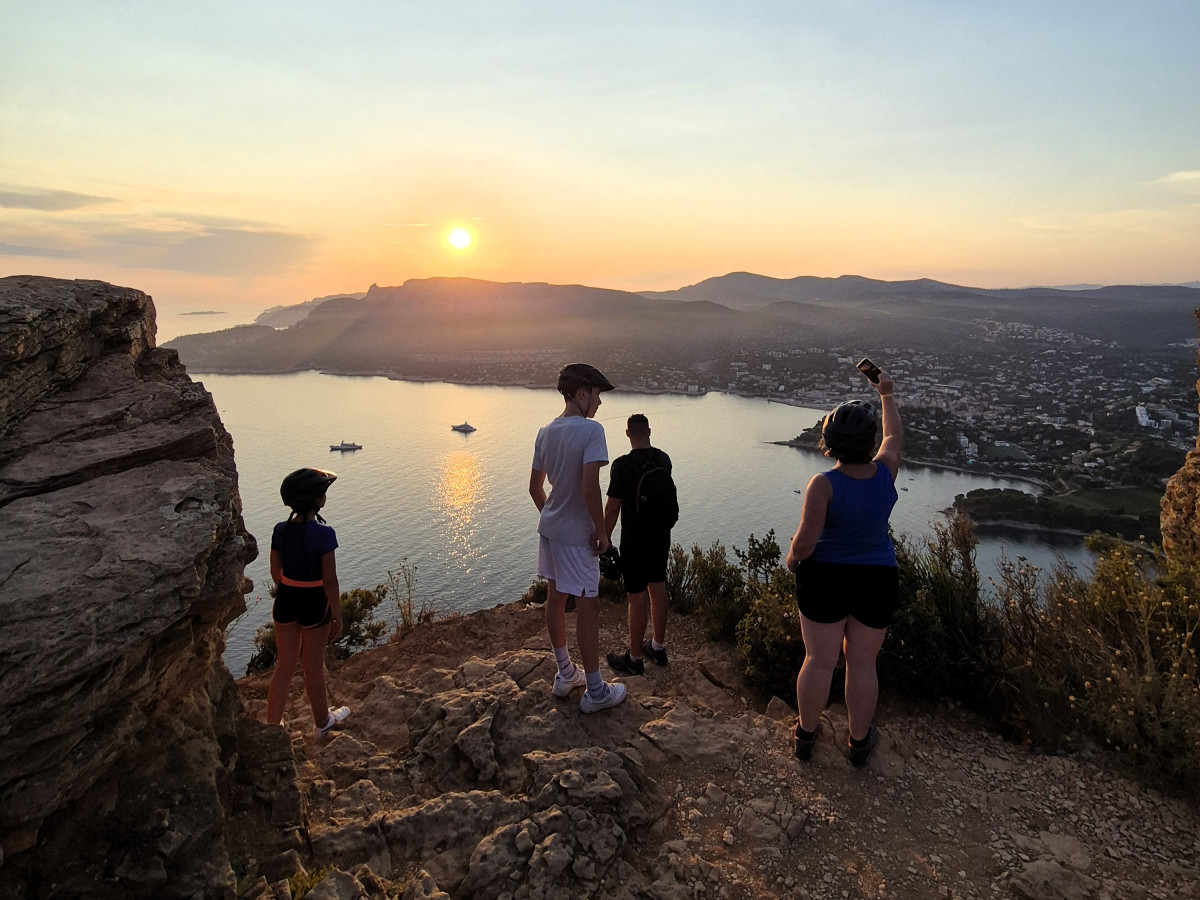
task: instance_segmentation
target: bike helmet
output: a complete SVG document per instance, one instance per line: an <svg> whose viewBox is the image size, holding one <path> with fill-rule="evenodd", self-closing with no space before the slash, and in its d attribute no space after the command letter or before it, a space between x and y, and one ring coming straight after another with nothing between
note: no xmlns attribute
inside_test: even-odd
<svg viewBox="0 0 1200 900"><path fill-rule="evenodd" d="M557 382L557 390L569 399L579 388L584 387L588 388L597 387L602 391L614 390L614 386L599 370L589 364L581 363L574 363L564 366L560 371Z"/></svg>
<svg viewBox="0 0 1200 900"><path fill-rule="evenodd" d="M281 485L280 492L283 503L295 512L306 513L315 507L318 499L326 493L327 489L338 477L334 472L308 467L297 470L286 476Z"/></svg>
<svg viewBox="0 0 1200 900"><path fill-rule="evenodd" d="M873 405L864 401L854 400L839 405L826 416L822 424L822 441L831 456L848 462L867 461L874 447L877 429Z"/></svg>

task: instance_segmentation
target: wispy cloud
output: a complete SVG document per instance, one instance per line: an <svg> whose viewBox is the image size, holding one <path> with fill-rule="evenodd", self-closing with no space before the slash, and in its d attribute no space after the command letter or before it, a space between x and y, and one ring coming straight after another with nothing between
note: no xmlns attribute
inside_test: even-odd
<svg viewBox="0 0 1200 900"><path fill-rule="evenodd" d="M1200 170L1185 170L1172 173L1155 180L1154 184L1166 186L1189 194L1193 193L1200 194Z"/></svg>
<svg viewBox="0 0 1200 900"><path fill-rule="evenodd" d="M102 204L116 202L114 198L96 196L61 190L36 190L32 191L0 191L0 208L25 209L49 212L56 212L79 209Z"/></svg>
<svg viewBox="0 0 1200 900"><path fill-rule="evenodd" d="M280 231L240 229L212 229L203 234L190 237L167 249L154 267L209 275L250 276L274 273L291 268L306 259L312 252L315 242L311 237Z"/></svg>
<svg viewBox="0 0 1200 900"><path fill-rule="evenodd" d="M70 258L77 256L76 251L65 248L41 247L11 244L0 241L0 256L25 257Z"/></svg>

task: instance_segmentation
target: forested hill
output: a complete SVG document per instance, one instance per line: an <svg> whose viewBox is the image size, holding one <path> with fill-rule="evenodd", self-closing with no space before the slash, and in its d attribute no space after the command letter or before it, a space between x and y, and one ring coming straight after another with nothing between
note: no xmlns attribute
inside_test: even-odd
<svg viewBox="0 0 1200 900"><path fill-rule="evenodd" d="M642 294L574 285L493 282L459 278L414 279L398 287L372 287L365 296L326 300L289 329L245 326L211 334L184 336L168 343L194 371L273 372L319 369L334 371L397 371L444 376L447 365L456 360L493 360L553 352L559 357L611 358L623 355L681 362L705 360L739 347L786 348L855 344L970 355L983 335L995 333L996 323L1061 332L1060 340L1101 342L1100 352L1148 353L1195 338L1194 311L1200 292L1187 287L1114 287L1077 291L1043 289L983 290L928 281L886 282L860 278L778 280L738 273L668 294ZM754 296L765 302L753 309L736 308L739 297Z"/></svg>

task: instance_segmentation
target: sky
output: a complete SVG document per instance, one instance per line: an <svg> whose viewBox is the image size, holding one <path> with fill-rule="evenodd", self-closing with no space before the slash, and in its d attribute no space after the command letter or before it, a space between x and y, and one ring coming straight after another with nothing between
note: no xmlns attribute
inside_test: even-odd
<svg viewBox="0 0 1200 900"><path fill-rule="evenodd" d="M152 293L162 322L185 312L222 312L181 330L201 331L250 319L266 307L439 275L664 291L737 270L779 277L858 275L886 279L929 278L981 287L1200 281L1200 4L1193 0L1057 0L825 0L686 2L553 0L435 3L398 0L174 2L0 1L0 273L101 279ZM472 236L461 250L446 240L456 226Z"/></svg>

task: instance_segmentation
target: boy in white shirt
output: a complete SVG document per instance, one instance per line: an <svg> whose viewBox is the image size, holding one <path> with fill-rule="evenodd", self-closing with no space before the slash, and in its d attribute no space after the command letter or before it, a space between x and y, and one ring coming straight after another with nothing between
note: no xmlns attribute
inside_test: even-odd
<svg viewBox="0 0 1200 900"><path fill-rule="evenodd" d="M604 392L614 387L594 366L575 362L560 370L557 387L565 400L563 413L538 431L528 491L540 512L537 573L548 580L546 623L558 668L553 687L554 696L565 697L576 687L587 685L579 710L589 713L615 706L625 698L625 685L615 682L605 684L599 672L599 555L609 548L598 470L609 462L603 426L593 420ZM576 622L582 670L571 661L567 647L565 614L567 596L576 597ZM548 495L545 488L547 480L552 488Z"/></svg>

